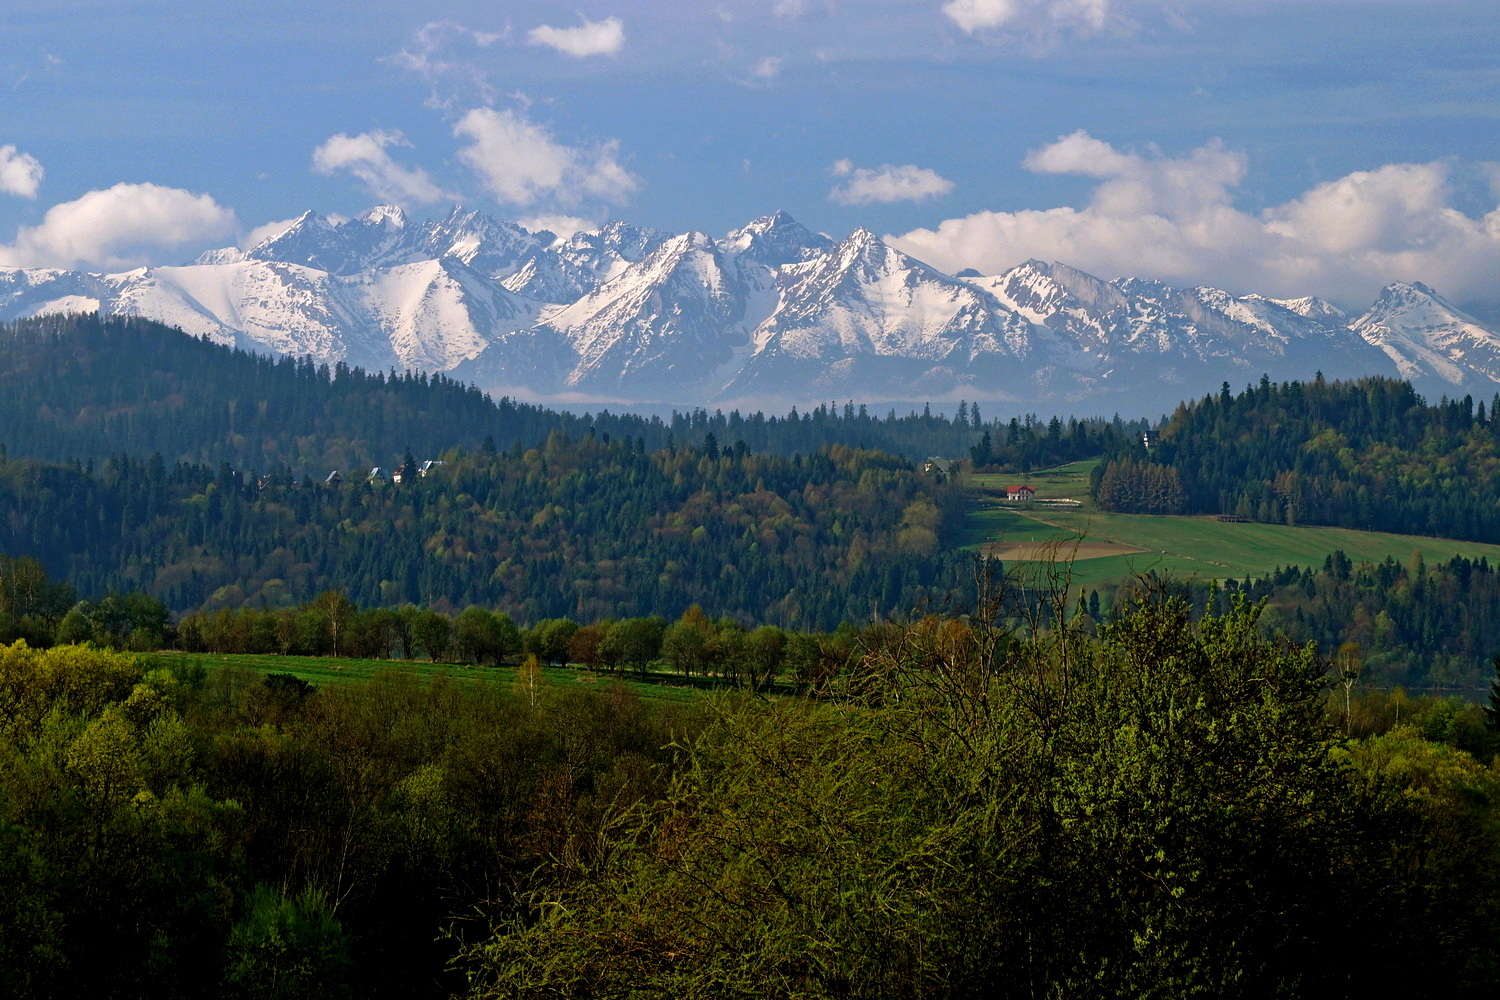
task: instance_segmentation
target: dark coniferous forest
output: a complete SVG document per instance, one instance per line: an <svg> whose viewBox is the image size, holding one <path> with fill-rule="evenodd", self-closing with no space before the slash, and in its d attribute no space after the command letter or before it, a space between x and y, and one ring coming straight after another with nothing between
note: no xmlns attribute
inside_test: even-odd
<svg viewBox="0 0 1500 1000"><path fill-rule="evenodd" d="M112 591L143 591L174 609L289 605L336 586L362 605L418 604L450 610L481 603L529 620L567 615L584 621L616 615L676 614L696 603L755 622L825 628L919 604L925 591L950 592L969 560L941 546L962 516L963 492L951 479L919 472L903 460L838 446L795 458L758 455L745 449L675 448L647 454L636 440L607 441L591 432L575 443L556 430L540 448L478 453L444 452L448 462L421 476L328 484L279 474L248 480L232 471L116 456L96 469L13 460L0 463L0 547L37 557L51 575L70 581L82 595L96 598Z"/></svg>
<svg viewBox="0 0 1500 1000"><path fill-rule="evenodd" d="M1477 402L1470 397L1427 404L1407 383L1381 378L1329 383L1320 377L1306 383L1261 383L1234 396L1226 383L1219 394L1181 405L1148 448L1142 439L1127 440L1109 451L1097 471L1096 494L1102 509L1126 512L1222 514L1263 522L1319 525L1489 541L1500 539L1500 422L1495 413L1496 400Z"/></svg>
<svg viewBox="0 0 1500 1000"><path fill-rule="evenodd" d="M344 474L395 463L406 448L427 458L452 447L478 450L488 438L497 448L538 445L555 429L576 440L590 430L615 439L632 438L650 452L672 445L698 445L711 433L725 447L742 441L750 450L790 456L838 443L911 458L967 456L987 427L978 407L965 405L951 417L923 412L873 414L851 402L834 402L783 416L699 410L673 414L670 419L603 412L579 416L505 398L499 400L440 375L405 372L371 372L289 358L275 359L218 346L150 321L121 318L102 319L92 314L20 321L0 327L0 439L14 454L54 461L102 461L118 453L217 467L222 462L244 472L286 468L323 477L336 468Z"/></svg>

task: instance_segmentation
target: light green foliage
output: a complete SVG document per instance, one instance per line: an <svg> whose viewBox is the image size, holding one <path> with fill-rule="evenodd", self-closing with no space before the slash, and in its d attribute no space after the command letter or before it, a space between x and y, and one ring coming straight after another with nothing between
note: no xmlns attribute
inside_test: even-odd
<svg viewBox="0 0 1500 1000"><path fill-rule="evenodd" d="M32 649L22 640L7 647L0 647L0 733L14 741L37 735L45 716L54 712L90 716L100 712L105 706L126 699L142 675L136 658L83 647L66 646L45 650Z"/></svg>
<svg viewBox="0 0 1500 1000"><path fill-rule="evenodd" d="M435 662L446 654L450 644L452 625L447 617L429 609L412 609L409 618L409 626L414 649L426 655L431 661Z"/></svg>
<svg viewBox="0 0 1500 1000"><path fill-rule="evenodd" d="M570 884L564 900L539 902L535 925L525 920L469 957L485 970L483 995L646 995L705 998L819 995L838 982L858 996L882 995L877 986L900 976L910 960L908 944L927 937L926 922L937 915L929 897L945 866L935 864L924 831L911 809L912 748L889 741L874 715L834 712L806 702L784 701L773 705L724 701L659 814L615 817L609 853ZM640 843L640 821L651 831L649 843Z"/></svg>
<svg viewBox="0 0 1500 1000"><path fill-rule="evenodd" d="M508 655L517 650L520 644L518 630L508 615L495 613L478 606L469 606L454 619L453 641L460 655L477 663L492 661L498 664Z"/></svg>
<svg viewBox="0 0 1500 1000"><path fill-rule="evenodd" d="M567 618L539 620L526 634L524 641L525 651L538 657L544 664L565 663L568 657L569 643L580 627L579 623Z"/></svg>
<svg viewBox="0 0 1500 1000"><path fill-rule="evenodd" d="M1406 814L1375 802L1337 750L1341 740L1324 715L1321 665L1311 651L1261 639L1256 608L1240 601L1227 614L1193 623L1183 601L1157 595L1093 638L1072 628L1006 625L1007 615L1025 608L999 594L980 614L872 629L819 688L836 702L722 700L705 735L683 747L683 763L665 803L614 812L599 856L568 856L531 898L533 909L466 954L477 996L868 997L1052 996L1251 997L1334 995L1412 981L1402 944L1432 943L1422 923L1380 904L1404 872L1363 836ZM1475 940L1438 942L1448 983L1473 982Z"/></svg>

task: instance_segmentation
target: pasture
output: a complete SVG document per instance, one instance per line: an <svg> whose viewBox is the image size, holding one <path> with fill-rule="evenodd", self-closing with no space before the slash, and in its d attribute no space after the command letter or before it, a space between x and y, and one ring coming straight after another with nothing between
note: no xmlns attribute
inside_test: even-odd
<svg viewBox="0 0 1500 1000"><path fill-rule="evenodd" d="M1094 462L1081 462L1031 475L1027 481L1037 489L1037 498L1081 499L1082 506L1070 509L1047 509L1038 504L1027 507L999 501L1006 486L1020 484L1022 476L975 475L978 499L969 516L962 547L984 552L1022 569L1051 557L1071 563L1072 586L1096 587L1151 571L1181 578L1216 579L1258 577L1284 565L1320 567L1331 552L1341 549L1352 561L1382 561L1388 557L1405 563L1418 551L1429 564L1445 562L1457 555L1500 563L1500 545L1328 527L1219 522L1215 517L1111 514L1099 512L1087 497L1088 477Z"/></svg>
<svg viewBox="0 0 1500 1000"><path fill-rule="evenodd" d="M417 660L367 659L256 654L222 654L161 651L149 654L151 659L163 662L199 662L209 671L232 667L259 673L287 673L319 686L367 681L381 674L411 675L424 683L442 675L459 684L496 684L507 688L519 684L519 671L513 664L500 667ZM693 698L699 690L711 686L706 678L685 679L680 675L657 671L648 672L644 681L632 672L624 678L572 666L544 668L541 672L542 684L559 688L619 683L642 699L681 701Z"/></svg>

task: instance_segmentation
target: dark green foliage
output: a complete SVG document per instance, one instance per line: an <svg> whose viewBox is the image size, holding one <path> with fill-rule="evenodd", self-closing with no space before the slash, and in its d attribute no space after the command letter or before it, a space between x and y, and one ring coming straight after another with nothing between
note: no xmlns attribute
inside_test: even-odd
<svg viewBox="0 0 1500 1000"><path fill-rule="evenodd" d="M1489 996L1500 951L1500 778L1469 754L1471 713L1435 700L1344 741L1325 707L1321 662L1308 650L1260 638L1264 613L1241 600L1195 622L1185 599L1159 597L1119 611L1095 639L1078 627L1038 631L1035 604L1004 593L966 616L791 638L689 613L671 628L698 628L706 667L750 680L759 656L779 653L825 701L744 693L683 707L641 703L619 688L493 687L395 675L314 690L288 676L158 668L146 659L76 647L0 650L0 989L19 996L580 996L949 998L1006 995L1093 997ZM603 635L661 643L661 621L605 625Z"/></svg>
<svg viewBox="0 0 1500 1000"><path fill-rule="evenodd" d="M1101 418L1081 419L1070 417L1066 424L1056 416L1044 424L1034 414L1021 418L1012 418L1007 426L991 425L970 449L969 456L975 471L986 470L1028 472L1128 449L1132 443L1140 441L1151 425L1145 420L1122 421L1118 415L1109 421Z"/></svg>
<svg viewBox="0 0 1500 1000"><path fill-rule="evenodd" d="M1308 383L1261 384L1233 397L1228 390L1180 405L1151 448L1127 441L1108 451L1096 474L1096 497L1105 510L1173 512L1171 503L1142 505L1136 491L1113 488L1118 481L1141 482L1153 475L1172 479L1167 495L1181 491L1180 512L1233 515L1260 522L1322 525L1487 541L1500 540L1500 452L1495 419L1478 417L1471 397L1427 405L1407 383L1381 378L1329 383L1320 378Z"/></svg>
<svg viewBox="0 0 1500 1000"><path fill-rule="evenodd" d="M321 652L324 638L339 653L355 607L417 605L450 613L471 605L502 611L519 621L677 615L696 602L743 620L819 629L913 607L928 593L940 597L958 581L963 559L941 547L962 519L963 486L922 476L901 458L838 446L791 458L725 450L716 461L700 450L679 448L648 454L627 439L608 443L591 434L576 442L555 431L541 447L502 454L447 452L448 464L410 483L354 481L336 487L277 476L259 479L179 463L169 472L152 472L160 464L115 456L97 470L16 459L0 462L0 551L32 552L54 576L67 578L86 596L106 595L70 614L65 636L139 649L157 648L167 637L164 609L314 606L306 618L262 639L266 650ZM389 655L395 645L442 651L451 637L411 629L411 623L386 622L387 641L362 655Z"/></svg>
<svg viewBox="0 0 1500 1000"><path fill-rule="evenodd" d="M1495 656L1492 661L1494 672L1490 685L1488 703L1484 710L1486 725L1491 732L1500 733L1500 656Z"/></svg>
<svg viewBox="0 0 1500 1000"><path fill-rule="evenodd" d="M1096 500L1102 509L1124 513L1178 514L1183 512L1184 496L1177 470L1169 466L1137 462L1128 457L1107 463L1094 489Z"/></svg>
<svg viewBox="0 0 1500 1000"><path fill-rule="evenodd" d="M807 453L832 443L878 449L916 461L931 455L963 457L980 437L980 421L923 414L871 416L863 406L827 404L782 416L704 411L674 412L669 419L603 412L578 416L504 398L497 400L441 375L316 365L309 359L274 359L218 346L150 321L87 315L44 317L0 325L0 441L13 457L102 462L116 454L165 456L165 468L180 462L245 470L287 470L299 481L305 474L320 482L335 468L349 481L376 465L395 468L403 452L422 461L452 447L487 451L541 442L554 430L579 439L592 429L603 440L629 440L648 450L713 442L705 451Z"/></svg>
<svg viewBox="0 0 1500 1000"><path fill-rule="evenodd" d="M1500 649L1500 567L1461 557L1430 567L1415 559L1407 566L1388 558L1384 562L1353 564L1341 550L1329 555L1321 569L1286 567L1248 583L1228 579L1222 586L1190 585L1195 608L1221 614L1237 594L1269 601L1268 619L1297 641L1313 641L1330 658L1345 647L1360 659L1360 683L1384 687L1396 685L1471 690L1481 687L1493 673L1494 650Z"/></svg>
<svg viewBox="0 0 1500 1000"><path fill-rule="evenodd" d="M339 998L350 996L348 980L351 971L347 940L339 921L333 916L325 896L311 888L294 900L267 886L257 886L246 902L246 916L231 929L228 939L223 996L251 1000L301 1000L313 997Z"/></svg>

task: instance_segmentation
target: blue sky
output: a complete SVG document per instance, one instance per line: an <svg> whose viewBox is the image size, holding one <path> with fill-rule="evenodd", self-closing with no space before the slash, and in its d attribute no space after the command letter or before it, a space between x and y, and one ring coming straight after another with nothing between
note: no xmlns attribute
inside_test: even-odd
<svg viewBox="0 0 1500 1000"><path fill-rule="evenodd" d="M618 217L675 231L720 233L779 207L835 237L864 224L939 266L996 270L1030 256L1060 259L1108 277L1129 273L1284 295L1316 293L1354 304L1391 279L1424 279L1457 299L1491 298L1500 268L1500 4L1490 0L759 0L576 3L236 3L151 0L6 0L0 29L0 264L111 267L181 260L206 246L239 242L308 208L346 216L387 200L427 217L457 200L503 217L578 225Z"/></svg>

